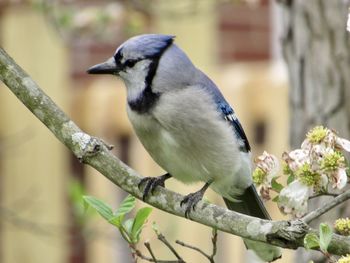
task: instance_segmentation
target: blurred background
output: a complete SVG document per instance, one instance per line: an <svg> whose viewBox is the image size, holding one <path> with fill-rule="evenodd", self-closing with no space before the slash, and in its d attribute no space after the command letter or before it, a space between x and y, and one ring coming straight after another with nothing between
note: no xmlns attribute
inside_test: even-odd
<svg viewBox="0 0 350 263"><path fill-rule="evenodd" d="M281 53L280 41L282 22L280 8L275 1L263 0L236 1L190 0L168 1L164 0L96 1L64 0L58 1L0 0L0 44L29 74L54 101L86 132L115 145L114 154L144 176L160 175L164 172L153 162L140 144L132 130L126 116L126 91L120 80L111 76L92 76L85 73L87 68L110 57L121 43L131 36L143 33L160 33L176 35L176 42L200 69L207 73L220 88L237 113L252 145L253 157L265 150L278 156L288 149L289 133L288 77ZM0 262L7 263L24 262L29 263L44 262L63 263L132 262L129 249L116 230L98 216L84 213L81 203L81 194L93 195L107 202L116 208L126 194L94 170L80 163L9 91L6 87L0 84ZM172 242L178 239L201 248L209 253L211 249L211 229L184 219L175 217L155 209L143 234L143 240L149 240L158 258L163 259L174 259L169 252L157 239L150 226L151 222L156 221L163 234ZM240 238L219 232L217 262L255 262L254 257L248 254ZM199 185L186 186L173 180L168 180L167 187L184 194L198 190ZM201 255L185 248L175 247L188 262L207 262ZM274 203L268 201L267 205L273 219L282 219L281 215ZM206 197L212 202L223 205L220 197L209 191ZM280 262L292 262L292 252L286 250Z"/></svg>

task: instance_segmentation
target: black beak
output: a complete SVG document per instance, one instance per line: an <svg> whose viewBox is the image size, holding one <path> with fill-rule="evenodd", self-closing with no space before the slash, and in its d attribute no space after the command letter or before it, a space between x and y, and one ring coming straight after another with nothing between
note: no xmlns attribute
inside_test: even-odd
<svg viewBox="0 0 350 263"><path fill-rule="evenodd" d="M114 57L111 57L111 58L104 62L93 66L87 70L87 73L90 74L112 74L116 75L120 71L116 64Z"/></svg>

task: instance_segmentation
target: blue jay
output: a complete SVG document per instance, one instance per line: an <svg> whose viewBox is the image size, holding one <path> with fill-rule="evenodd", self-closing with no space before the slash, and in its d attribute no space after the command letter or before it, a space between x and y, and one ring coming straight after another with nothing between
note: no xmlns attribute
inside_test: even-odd
<svg viewBox="0 0 350 263"><path fill-rule="evenodd" d="M261 201L252 182L251 168L250 145L243 129L233 110L214 83L201 71L195 67L186 55L174 42L174 36L154 34L146 34L131 38L125 42L118 48L113 56L105 62L94 66L87 71L91 74L110 74L119 76L125 83L127 90L127 114L139 139L154 160L168 173L159 177L146 177L141 182L139 187L143 186L143 200L159 185L164 187L164 183L168 178L173 177L185 183L204 182L204 186L199 191L187 195L181 203L186 209L186 218L195 207L196 203L202 199L205 191L209 187L222 196L228 208L237 212L265 219L270 219L269 215ZM266 261L273 261L281 256L280 250L276 247L266 244L245 239L246 246L256 252L259 257Z"/></svg>

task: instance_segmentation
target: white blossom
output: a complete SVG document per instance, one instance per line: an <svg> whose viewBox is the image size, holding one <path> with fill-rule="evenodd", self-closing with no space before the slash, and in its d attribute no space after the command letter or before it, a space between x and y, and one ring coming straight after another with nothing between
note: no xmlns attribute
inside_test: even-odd
<svg viewBox="0 0 350 263"><path fill-rule="evenodd" d="M332 187L334 188L341 189L345 187L347 183L347 177L346 168L339 168L334 174L334 178Z"/></svg>
<svg viewBox="0 0 350 263"><path fill-rule="evenodd" d="M311 192L308 186L302 184L299 180L295 180L286 187L281 190L278 201L278 205L281 211L286 214L291 214L296 217L302 217L307 211L307 202Z"/></svg>
<svg viewBox="0 0 350 263"><path fill-rule="evenodd" d="M257 190L261 197L266 200L269 200L270 198L269 190L271 189L271 183L273 179L277 176L280 169L279 161L278 161L277 157L264 151L262 155L258 156L255 160L256 165L257 167L253 173L253 180L257 187Z"/></svg>
<svg viewBox="0 0 350 263"><path fill-rule="evenodd" d="M350 141L343 138L337 137L335 142L335 146L338 148L347 152L350 152Z"/></svg>
<svg viewBox="0 0 350 263"><path fill-rule="evenodd" d="M284 152L282 156L283 159L292 171L294 172L300 169L300 167L304 165L305 163L309 163L309 156L308 151L307 151L303 149L297 149L290 152L291 153Z"/></svg>
<svg viewBox="0 0 350 263"><path fill-rule="evenodd" d="M286 164L283 170L285 174L289 176L289 185L281 190L279 197L278 204L280 208L284 213L293 215L300 218L307 210L307 200L311 194L320 194L329 192L330 188L341 190L347 185L348 180L347 171L348 167L343 151L350 152L350 141L346 139L339 137L336 131L318 125L308 132L300 148L287 153L283 153L282 157Z"/></svg>
<svg viewBox="0 0 350 263"><path fill-rule="evenodd" d="M264 151L262 155L258 156L255 161L257 166L265 172L266 172L269 181L270 181L275 177L276 177L278 173L280 168L278 159L277 158L277 157Z"/></svg>

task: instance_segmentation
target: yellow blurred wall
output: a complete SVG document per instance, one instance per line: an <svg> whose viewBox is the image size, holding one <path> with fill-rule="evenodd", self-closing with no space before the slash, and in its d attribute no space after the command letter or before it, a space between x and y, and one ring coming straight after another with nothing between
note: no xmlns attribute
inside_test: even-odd
<svg viewBox="0 0 350 263"><path fill-rule="evenodd" d="M2 141L0 166L1 198L0 206L15 211L15 217L3 216L1 222L1 262L6 263L24 262L29 263L47 262L58 263L66 262L67 254L67 244L62 229L67 223L67 201L65 193L68 175L67 153L64 147L19 101L4 85L0 82L0 137ZM61 40L53 30L49 27L44 18L27 7L23 8L19 6L4 9L0 18L1 45L61 107L66 108L67 104L66 94L68 90L67 52Z"/></svg>

